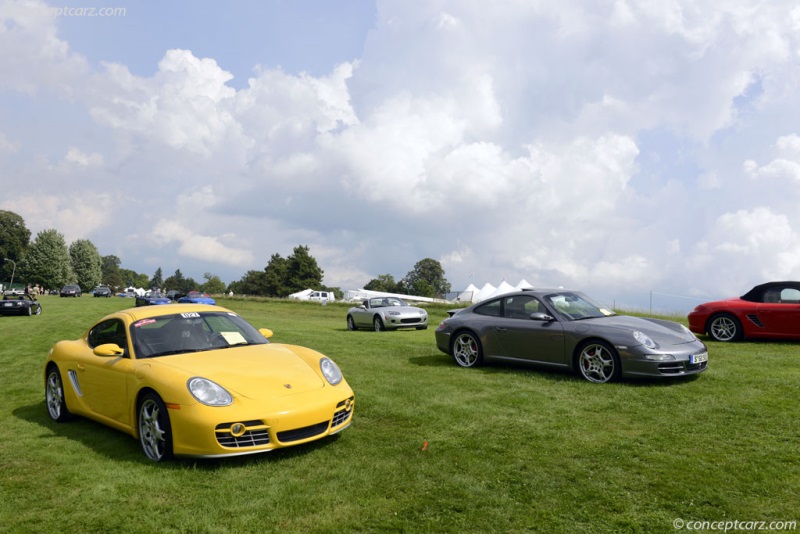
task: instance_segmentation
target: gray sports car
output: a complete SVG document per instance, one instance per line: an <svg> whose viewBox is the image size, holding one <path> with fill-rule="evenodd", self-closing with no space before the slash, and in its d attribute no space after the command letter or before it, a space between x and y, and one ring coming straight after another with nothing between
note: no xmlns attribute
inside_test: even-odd
<svg viewBox="0 0 800 534"><path fill-rule="evenodd" d="M427 329L428 323L427 312L423 309L407 305L402 299L395 297L377 297L364 300L360 306L349 308L347 315L347 328L352 331L361 328L371 328L377 331L402 328L415 328L419 330Z"/></svg>
<svg viewBox="0 0 800 534"><path fill-rule="evenodd" d="M455 311L438 326L435 333L438 348L453 357L456 363L463 367L474 367L487 361L523 362L575 371L590 382L603 383L623 377L675 377L700 373L707 368L708 348L683 325L665 320L618 315L598 305L581 292L559 290L526 290L510 293Z"/></svg>

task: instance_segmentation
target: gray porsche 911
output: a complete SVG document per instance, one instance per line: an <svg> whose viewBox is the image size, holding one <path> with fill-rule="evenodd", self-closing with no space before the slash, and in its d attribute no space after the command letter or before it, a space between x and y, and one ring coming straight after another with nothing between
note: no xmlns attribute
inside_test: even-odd
<svg viewBox="0 0 800 534"><path fill-rule="evenodd" d="M582 292L559 290L526 290L505 294L450 313L436 329L435 336L438 349L452 356L457 364L463 367L473 367L489 361L522 362L576 371L583 379L602 384L622 377L677 377L699 373L707 369L708 353L707 346L681 324L666 320L618 315L598 305Z"/></svg>

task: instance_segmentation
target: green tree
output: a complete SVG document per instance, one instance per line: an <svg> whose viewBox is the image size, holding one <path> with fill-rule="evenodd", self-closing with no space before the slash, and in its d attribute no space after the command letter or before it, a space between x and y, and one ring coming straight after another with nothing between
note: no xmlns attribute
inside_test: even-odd
<svg viewBox="0 0 800 534"><path fill-rule="evenodd" d="M201 285L201 290L209 294L220 294L225 292L225 285L218 276L208 272L204 274L205 283Z"/></svg>
<svg viewBox="0 0 800 534"><path fill-rule="evenodd" d="M120 269L120 274L124 282L125 287L129 287L132 286L138 288L148 288L149 278L146 274L138 273L132 270L122 268L124 269Z"/></svg>
<svg viewBox="0 0 800 534"><path fill-rule="evenodd" d="M76 240L70 245L69 250L73 270L78 284L84 292L88 292L99 284L102 278L102 259L96 246L88 240Z"/></svg>
<svg viewBox="0 0 800 534"><path fill-rule="evenodd" d="M114 255L108 255L101 258L102 266L101 268L102 272L101 279L103 284L115 289L120 289L126 285L120 270L121 259Z"/></svg>
<svg viewBox="0 0 800 534"><path fill-rule="evenodd" d="M33 284L37 283L48 289L60 289L63 285L76 282L76 276L73 270L70 254L63 235L59 233L54 229L48 229L39 233L29 247L27 253L18 267L22 279L27 282Z"/></svg>
<svg viewBox="0 0 800 534"><path fill-rule="evenodd" d="M17 214L10 211L0 210L0 281L10 281L12 272L16 275L15 265L21 262L28 248L30 239L31 232L27 229L23 218ZM3 261L5 258L12 261Z"/></svg>
<svg viewBox="0 0 800 534"><path fill-rule="evenodd" d="M251 270L245 273L241 280L233 282L229 285L228 289L236 294L264 296L267 295L266 288L266 274L264 270L259 271Z"/></svg>
<svg viewBox="0 0 800 534"><path fill-rule="evenodd" d="M285 294L279 296L285 297L292 293L308 289L319 289L322 285L322 281L324 272L318 265L316 260L311 256L309 247L305 246L298 246L293 249L293 254L287 258L287 268L285 284Z"/></svg>
<svg viewBox="0 0 800 534"><path fill-rule="evenodd" d="M398 285L394 278L391 274L383 274L369 281L363 288L368 290L384 292L397 293L401 291Z"/></svg>
<svg viewBox="0 0 800 534"><path fill-rule="evenodd" d="M451 286L444 276L445 272L440 263L430 258L426 258L416 263L413 270L408 273L402 281L403 285L409 293L420 296L433 297L446 294L451 291Z"/></svg>
<svg viewBox="0 0 800 534"><path fill-rule="evenodd" d="M154 274L150 282L150 288L164 288L164 281L162 271L159 266Z"/></svg>
<svg viewBox="0 0 800 534"><path fill-rule="evenodd" d="M284 297L292 292L286 289L286 282L288 270L288 260L276 253L272 255L268 264L264 269L263 286L263 295L275 297Z"/></svg>

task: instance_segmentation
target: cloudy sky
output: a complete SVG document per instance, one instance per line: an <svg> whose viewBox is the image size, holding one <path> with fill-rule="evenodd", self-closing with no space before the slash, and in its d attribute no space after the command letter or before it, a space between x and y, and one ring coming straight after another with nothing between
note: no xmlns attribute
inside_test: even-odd
<svg viewBox="0 0 800 534"><path fill-rule="evenodd" d="M658 308L688 309L708 298L737 295L768 279L800 279L800 9L796 1L634 0L265 0L152 2L147 0L0 0L0 208L20 214L33 234L55 227L67 240L90 239L103 255L116 254L126 268L152 275L159 266L167 277L177 269L201 282L207 271L229 283L265 266L273 253L289 256L296 245L307 245L325 272L324 284L356 290L381 273L401 278L422 258L439 259L454 290L503 282L580 288L607 304L647 308L652 294Z"/></svg>

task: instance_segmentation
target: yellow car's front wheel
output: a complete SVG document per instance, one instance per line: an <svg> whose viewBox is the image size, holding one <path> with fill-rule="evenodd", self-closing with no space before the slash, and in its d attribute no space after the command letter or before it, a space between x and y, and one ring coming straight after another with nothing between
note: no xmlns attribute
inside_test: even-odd
<svg viewBox="0 0 800 534"><path fill-rule="evenodd" d="M140 444L145 455L151 460L157 462L171 458L173 454L171 428L166 406L159 396L151 391L142 396L138 412L138 427Z"/></svg>

